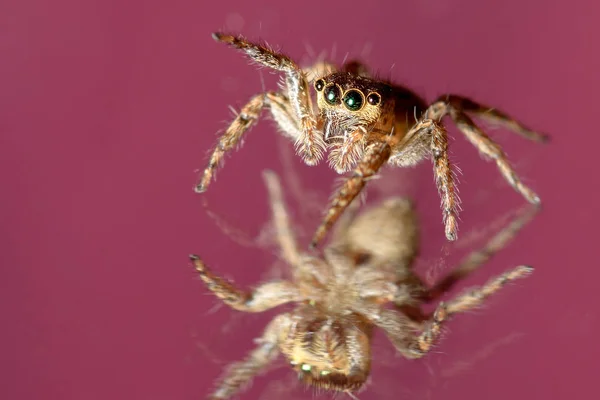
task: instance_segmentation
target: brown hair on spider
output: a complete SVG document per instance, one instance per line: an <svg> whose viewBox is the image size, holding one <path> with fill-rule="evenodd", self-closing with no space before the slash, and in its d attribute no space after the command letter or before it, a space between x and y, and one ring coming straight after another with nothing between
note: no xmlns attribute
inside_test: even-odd
<svg viewBox="0 0 600 400"><path fill-rule="evenodd" d="M540 199L534 191L524 184L508 160L501 147L476 124L473 117L503 126L532 141L543 142L548 136L533 131L500 110L456 94L443 94L430 104L406 87L374 77L365 64L353 60L339 66L323 60L302 68L286 55L275 51L266 45L254 43L241 36L218 32L213 34L213 38L245 53L254 63L282 73L283 79L279 90L254 95L243 107L221 137L196 188L198 193L206 191L217 168L222 164L225 154L241 144L245 133L257 123L263 110L268 110L280 133L294 142L298 154L307 165L316 165L326 154L331 168L341 174L353 170L332 198L324 218L314 234L311 245L315 246L322 241L345 210L363 189L369 180L385 165L400 167L413 166L425 159L430 159L434 166L435 181L441 198L445 234L448 241L457 239L459 202L452 164L449 158L449 139L441 119L447 116L486 159L494 161L505 180L530 203L539 205ZM311 85L316 92L316 105L312 94Z"/></svg>

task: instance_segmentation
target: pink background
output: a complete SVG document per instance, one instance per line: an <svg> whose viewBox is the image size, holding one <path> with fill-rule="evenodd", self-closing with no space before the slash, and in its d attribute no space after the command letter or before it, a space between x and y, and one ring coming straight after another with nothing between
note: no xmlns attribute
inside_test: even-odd
<svg viewBox="0 0 600 400"><path fill-rule="evenodd" d="M428 0L393 2L371 1L361 9L356 2L204 2L196 0L148 1L5 1L1 7L0 178L2 182L0 283L2 377L0 395L7 399L196 399L205 397L225 364L242 357L273 313L246 316L221 306L198 281L186 255L199 252L213 268L247 286L277 274L276 252L261 233L270 216L260 172L266 167L281 172L287 161L286 191L305 246L320 212L336 177L324 164L310 169L291 155L291 145L278 136L269 120L252 131L243 149L232 155L206 195L207 209L192 189L217 136L230 118L229 104L237 108L261 89L261 75L238 54L210 39L216 29L239 31L252 38L263 38L297 59L336 47L335 61L362 54L372 67L432 99L445 92L461 93L508 111L532 127L553 135L549 146L534 145L500 129L491 133L503 144L520 173L542 198L545 210L512 245L467 281L471 286L522 262L538 268L531 278L505 289L480 311L453 319L439 347L426 359L410 362L397 357L381 335L376 337L372 382L360 399L598 399L598 270L597 261L598 209L598 122L600 6L596 1L530 1ZM411 171L390 170L379 187L389 194L410 193L419 202L424 241L420 272L440 275L477 243L468 238L524 202L499 176L493 164L485 163L457 131L451 128L453 158L463 170L460 186L463 207L460 242L454 246L445 243L438 200L429 162ZM300 386L291 372L282 367L257 380L242 399L311 398L313 392ZM294 174L311 196L299 197L290 190ZM268 88L274 88L275 77L262 71ZM372 189L374 201L382 193Z"/></svg>

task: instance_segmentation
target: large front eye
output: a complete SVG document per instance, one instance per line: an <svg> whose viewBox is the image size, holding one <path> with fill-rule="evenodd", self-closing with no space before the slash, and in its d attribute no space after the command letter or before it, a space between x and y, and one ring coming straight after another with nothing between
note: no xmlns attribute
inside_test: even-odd
<svg viewBox="0 0 600 400"><path fill-rule="evenodd" d="M324 92L325 99L329 104L334 105L339 104L341 100L341 92L340 88L336 85L335 84L326 88Z"/></svg>
<svg viewBox="0 0 600 400"><path fill-rule="evenodd" d="M350 89L352 90L348 90L344 96L343 101L345 105L349 110L354 111L360 110L364 103L364 95L359 91L355 89Z"/></svg>

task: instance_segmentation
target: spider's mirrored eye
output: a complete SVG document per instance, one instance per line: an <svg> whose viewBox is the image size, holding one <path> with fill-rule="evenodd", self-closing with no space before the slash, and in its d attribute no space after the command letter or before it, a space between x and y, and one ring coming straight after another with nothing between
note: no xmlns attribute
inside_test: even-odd
<svg viewBox="0 0 600 400"><path fill-rule="evenodd" d="M305 372L310 372L312 368L312 366L308 364L302 364L301 366L301 370Z"/></svg>
<svg viewBox="0 0 600 400"><path fill-rule="evenodd" d="M364 98L363 93L355 89L351 89L345 93L343 100L346 107L347 108L352 111L356 111L361 109L364 103Z"/></svg>
<svg viewBox="0 0 600 400"><path fill-rule="evenodd" d="M323 79L320 79L315 82L314 86L317 91L320 91L324 89L325 83Z"/></svg>
<svg viewBox="0 0 600 400"><path fill-rule="evenodd" d="M325 89L324 94L325 99L329 104L334 105L339 104L341 100L341 91L339 87L337 85L333 84L334 85L329 86Z"/></svg>
<svg viewBox="0 0 600 400"><path fill-rule="evenodd" d="M374 93L370 93L367 97L367 102L371 105L376 105L380 103L381 101L381 97L378 93L372 92Z"/></svg>

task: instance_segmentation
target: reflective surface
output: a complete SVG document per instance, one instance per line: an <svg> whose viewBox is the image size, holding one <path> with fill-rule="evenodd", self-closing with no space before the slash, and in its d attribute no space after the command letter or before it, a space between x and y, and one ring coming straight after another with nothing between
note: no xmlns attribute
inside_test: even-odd
<svg viewBox="0 0 600 400"><path fill-rule="evenodd" d="M536 267L534 275L502 291L479 312L454 318L441 344L428 358L410 362L395 356L382 336L377 336L372 381L360 399L419 399L594 398L598 351L597 266L598 183L596 174L598 69L600 61L593 39L599 35L597 2L561 2L507 1L494 5L472 0L453 1L373 2L364 7L307 1L297 4L266 1L239 4L186 1L77 2L15 2L0 18L8 33L2 36L0 115L1 243L2 391L6 398L19 399L199 399L207 394L226 363L242 358L273 313L246 316L219 306L198 280L187 260L188 253L200 253L209 265L245 286L275 276L281 266L264 230L270 216L260 172L267 167L283 173L288 197L306 245L336 177L325 163L313 168L304 166L267 120L251 131L243 149L231 155L204 197L192 192L198 173L230 115L228 104L238 109L250 96L262 90L260 73L235 52L211 40L212 30L225 29L264 39L299 60L308 60L311 52L336 49L334 59L340 63L346 54L360 57L383 76L405 84L430 99L452 91L501 108L534 128L553 135L547 147L529 143L503 130L492 131L524 178L541 196L545 210L509 247L467 281L471 286L520 263ZM430 163L409 171L388 170L370 193L368 201L403 192L415 197L421 214L423 246L418 270L427 276L439 276L470 249L482 243L500 217L524 203L519 195L504 183L493 164L485 162L453 127L452 156L464 173L459 176L463 209L458 245L446 244ZM242 399L311 398L313 394L296 383L293 373L281 367L258 379ZM268 89L275 88L276 76L261 72Z"/></svg>

